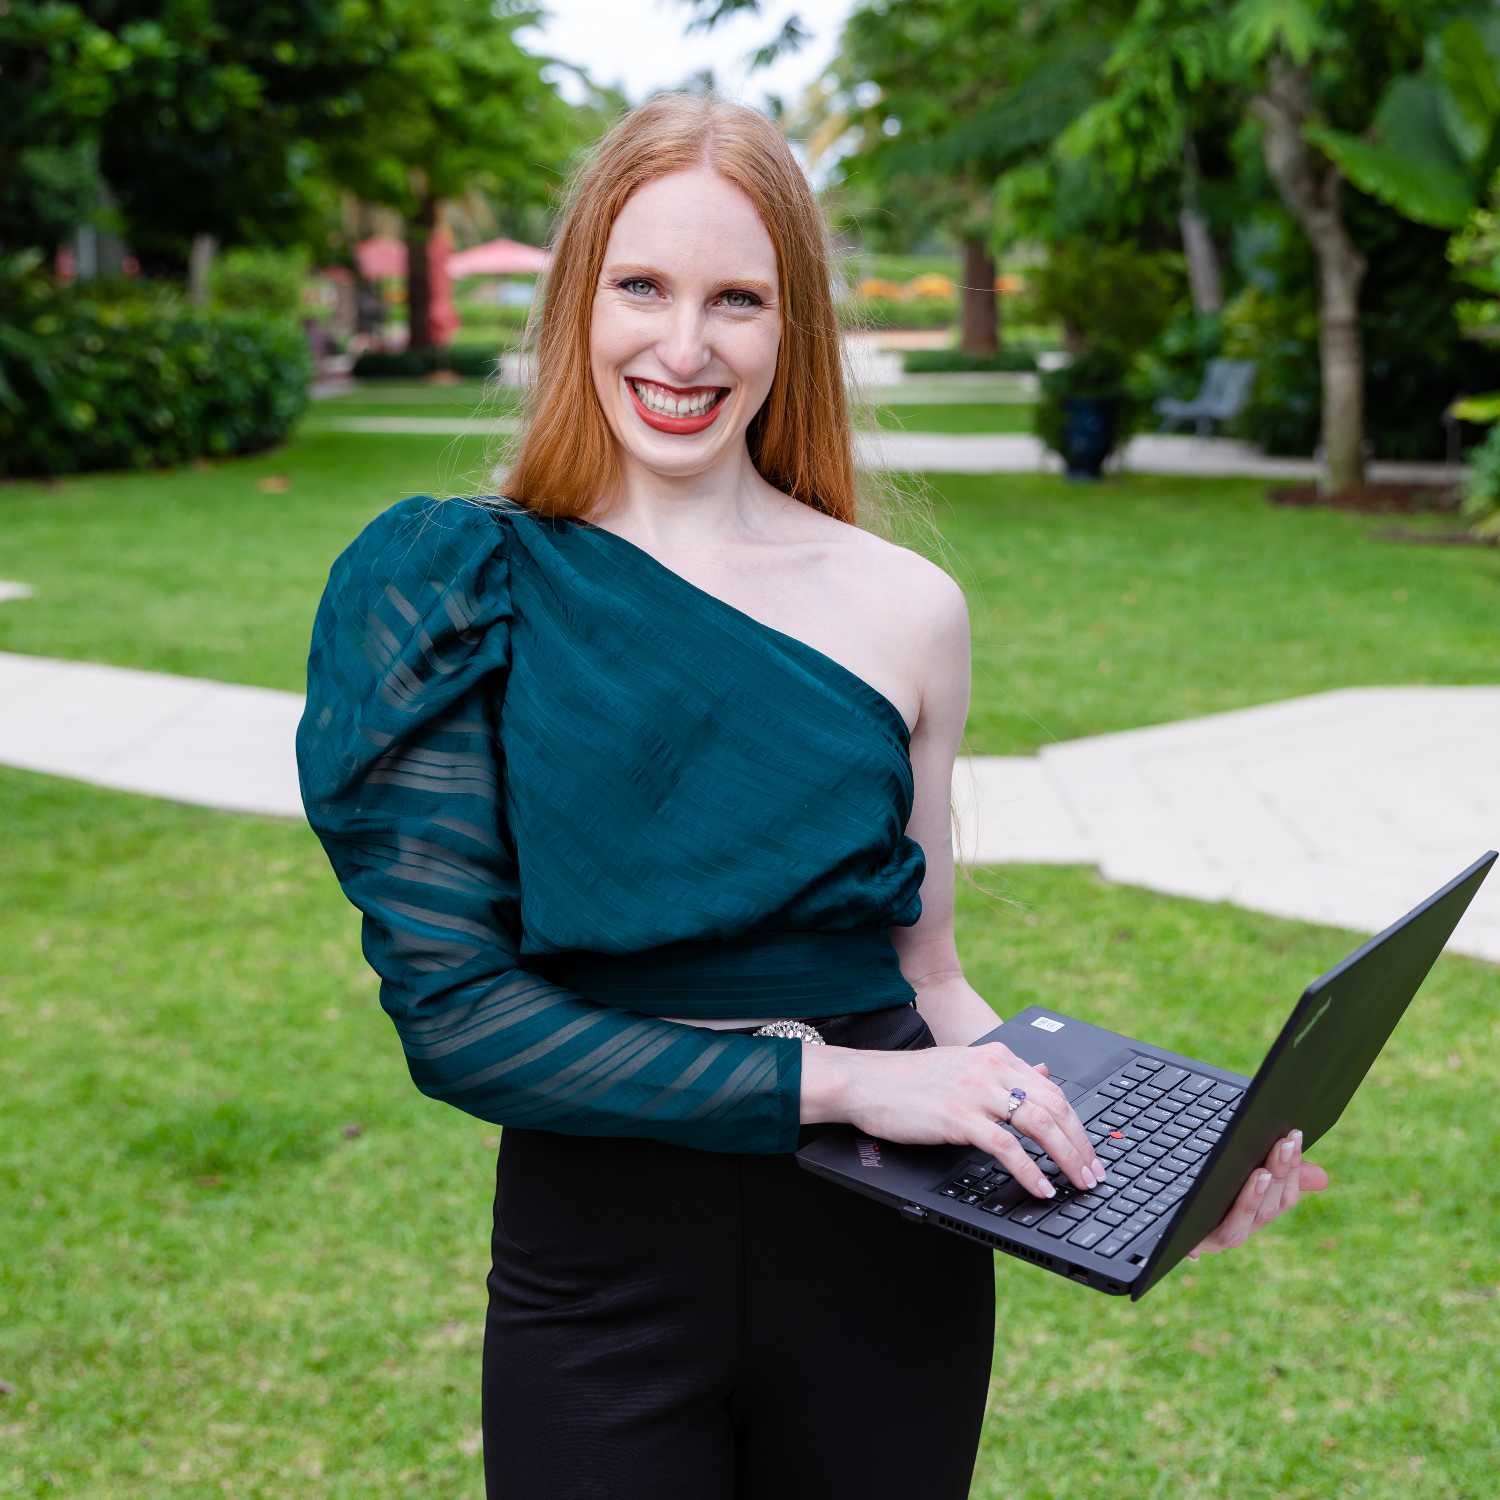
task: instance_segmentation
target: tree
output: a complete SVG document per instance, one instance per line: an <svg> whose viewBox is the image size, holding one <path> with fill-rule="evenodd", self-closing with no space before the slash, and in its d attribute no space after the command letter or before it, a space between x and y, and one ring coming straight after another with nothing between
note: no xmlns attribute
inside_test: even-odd
<svg viewBox="0 0 1500 1500"><path fill-rule="evenodd" d="M438 225L441 203L476 189L535 199L543 196L571 150L582 144L587 116L575 116L540 74L550 59L527 52L514 40L514 31L535 21L539 13L508 0L381 0L383 21L392 46L389 62L363 84L359 110L323 148L322 159L330 176L365 200L397 209L406 221L409 348L428 347L428 241Z"/></svg>
<svg viewBox="0 0 1500 1500"><path fill-rule="evenodd" d="M1367 262L1346 228L1339 201L1345 173L1319 139L1322 128L1361 134L1370 127L1382 89L1421 58L1423 39L1437 21L1457 8L1440 0L1190 0L1141 0L1105 67L1109 94L1070 127L1057 149L1072 156L1095 155L1135 173L1177 150L1184 130L1207 98L1231 90L1262 129L1263 158L1283 202L1309 242L1318 266L1320 359L1324 468L1318 483L1325 493L1364 485L1363 363L1358 300Z"/></svg>
<svg viewBox="0 0 1500 1500"><path fill-rule="evenodd" d="M1104 54L1100 43L1058 29L1056 9L1020 0L905 0L898 7L863 3L849 17L830 71L840 88L847 120L860 142L840 168L846 178L869 177L889 196L921 206L926 221L945 228L963 247L961 347L967 354L993 353L999 346L993 239L995 182L1004 172L1048 149L1055 135L1093 99L1091 73ZM1088 9L1107 14L1108 3Z"/></svg>
<svg viewBox="0 0 1500 1500"><path fill-rule="evenodd" d="M190 296L201 301L213 252L219 243L284 247L317 243L327 218L328 193L316 170L316 143L360 110L361 90L391 64L392 39L380 21L380 0L337 0L316 8L291 0L271 0L249 8L222 0L114 0L109 4L48 6L56 15L82 8L112 45L108 99L95 132L99 169L119 210L120 231L148 272L189 273ZM53 93L71 88L67 76L53 72L45 82Z"/></svg>
<svg viewBox="0 0 1500 1500"><path fill-rule="evenodd" d="M50 6L0 6L0 251L41 249L48 263L79 223L103 222L107 214L106 193L97 158L97 133L114 97L115 79L129 64L130 50L84 14L80 6L55 0Z"/></svg>

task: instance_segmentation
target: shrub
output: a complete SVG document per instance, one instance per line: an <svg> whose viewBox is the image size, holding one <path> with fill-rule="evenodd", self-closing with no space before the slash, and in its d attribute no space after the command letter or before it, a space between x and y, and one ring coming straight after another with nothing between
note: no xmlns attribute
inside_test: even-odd
<svg viewBox="0 0 1500 1500"><path fill-rule="evenodd" d="M304 316L303 291L308 279L311 258L305 250L284 251L249 247L234 247L221 252L214 258L208 280L210 303L216 310L259 314L294 321Z"/></svg>
<svg viewBox="0 0 1500 1500"><path fill-rule="evenodd" d="M1267 454L1305 456L1314 453L1321 436L1321 378L1318 348L1318 319L1315 305L1302 296L1290 296L1249 285L1226 305L1222 312L1223 356L1230 359L1252 359L1258 364L1247 406L1229 426L1229 433L1248 439Z"/></svg>
<svg viewBox="0 0 1500 1500"><path fill-rule="evenodd" d="M349 373L356 379L400 378L405 379L420 378L438 371L446 371L464 376L488 378L494 374L497 361L507 348L497 343L495 347L463 345L386 352L375 350L367 351L359 356Z"/></svg>
<svg viewBox="0 0 1500 1500"><path fill-rule="evenodd" d="M1500 537L1500 422L1490 428L1484 440L1469 451L1466 457L1471 469L1461 508L1463 518L1474 523L1472 529L1476 535Z"/></svg>
<svg viewBox="0 0 1500 1500"><path fill-rule="evenodd" d="M1031 372L1036 370L1036 356L1033 350L1021 348L1004 348L991 355L971 355L956 349L926 350L910 350L903 353L903 367L907 374L962 372Z"/></svg>
<svg viewBox="0 0 1500 1500"><path fill-rule="evenodd" d="M139 287L117 298L114 283L57 287L46 277L32 276L6 287L7 306L0 315L7 336L0 343L0 476L30 476L173 466L204 455L223 458L278 446L307 407L314 367L306 336L295 322L254 312L198 311L186 306L174 288Z"/></svg>
<svg viewBox="0 0 1500 1500"><path fill-rule="evenodd" d="M1035 314L1041 321L1062 324L1069 349L1078 354L1094 343L1128 351L1142 350L1157 338L1180 301L1181 254L1147 253L1129 245L1114 245L1071 239L1053 247L1046 262L1031 273L1028 291Z"/></svg>

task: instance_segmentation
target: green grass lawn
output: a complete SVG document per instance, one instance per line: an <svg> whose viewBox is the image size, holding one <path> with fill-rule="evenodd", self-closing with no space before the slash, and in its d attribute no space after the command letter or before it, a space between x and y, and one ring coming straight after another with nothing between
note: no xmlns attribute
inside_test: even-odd
<svg viewBox="0 0 1500 1500"><path fill-rule="evenodd" d="M296 821L223 814L0 768L0 1100L0 1382L0 1497L452 1497L480 1495L479 1367L496 1129L417 1094L358 948L358 923L311 832ZM1182 1266L1137 1308L999 1256L996 1367L974 1497L1481 1500L1500 1461L1500 1321L1493 1095L1500 1065L1494 966L1446 955L1334 1133L1312 1151L1333 1184L1241 1250ZM1500 557L1486 550L1395 545L1374 535L1386 520L1270 507L1259 483L1126 478L1088 487L1045 476L933 477L944 546L922 544L957 574L972 604L976 676L967 750L992 753L1358 683L1493 682ZM306 432L277 454L173 472L1 486L0 576L30 582L38 597L0 605L0 649L106 661L300 691L312 611L332 556L370 515L402 494L476 492L478 441ZM958 883L960 949L969 978L1003 1016L1037 999L1249 1073L1300 989L1362 936L1107 884L1085 867L1004 867Z"/></svg>
<svg viewBox="0 0 1500 1500"><path fill-rule="evenodd" d="M876 405L875 418L882 429L914 433L959 434L1033 434L1033 408L1025 404L967 403L922 404Z"/></svg>
<svg viewBox="0 0 1500 1500"><path fill-rule="evenodd" d="M0 864L0 1019L7 1128L0 1137L0 1380L0 1494L23 1496L457 1497L482 1494L477 1404L496 1129L416 1093L359 953L357 926L308 830L290 822L210 811L0 770L0 803L13 859ZM1493 1086L1499 1067L1492 966L1446 955L1343 1121L1310 1155L1328 1168L1333 1185L1239 1250L1181 1267L1139 1306L1090 1292L1008 1257L996 1257L999 1346L975 1497L1471 1497L1486 1496L1497 1461L1500 1315L1493 1236L1500 1196L1483 1164L1496 1156ZM959 882L960 941L970 979L1002 1015L1040 1000L1250 1072L1301 986L1354 946L1358 936L1105 884L1089 869L1029 867L978 872L986 893ZM1416 1107L1392 1109L1395 1088L1411 1089Z"/></svg>

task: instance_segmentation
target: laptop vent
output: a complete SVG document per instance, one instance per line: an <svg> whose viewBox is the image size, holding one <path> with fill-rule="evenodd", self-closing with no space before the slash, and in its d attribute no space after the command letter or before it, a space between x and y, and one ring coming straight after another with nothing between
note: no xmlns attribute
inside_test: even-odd
<svg viewBox="0 0 1500 1500"><path fill-rule="evenodd" d="M939 1214L933 1215L938 1223L961 1234L991 1246L1004 1245L1007 1253L1014 1254L1050 1269L1056 1264L1053 1258L1024 1246L1003 1242L999 1237Z"/></svg>
<svg viewBox="0 0 1500 1500"><path fill-rule="evenodd" d="M996 1236L940 1214L932 1214L933 1221L966 1236L991 1246L1000 1246L1003 1242ZM1065 1264L1030 1248L1012 1243L1003 1243L1007 1253L1016 1255L1050 1269L1062 1269L1072 1276L1078 1274ZM1129 1290L1126 1284L1114 1280L1098 1282L1103 1289L1114 1294L1124 1294Z"/></svg>

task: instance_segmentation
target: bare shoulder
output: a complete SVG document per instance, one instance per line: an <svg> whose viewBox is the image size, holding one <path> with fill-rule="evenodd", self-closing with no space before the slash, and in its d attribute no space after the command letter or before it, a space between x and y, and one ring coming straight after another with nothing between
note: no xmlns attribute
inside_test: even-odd
<svg viewBox="0 0 1500 1500"><path fill-rule="evenodd" d="M950 633L956 628L967 629L967 604L962 589L949 573L917 551L888 540L858 526L816 512L814 523L830 540L851 547L858 562L854 570L868 585L873 582L887 600L900 600L906 621L931 627L938 635Z"/></svg>
<svg viewBox="0 0 1500 1500"><path fill-rule="evenodd" d="M833 590L867 642L875 647L895 679L905 685L903 700L916 707L914 735L944 742L958 739L967 715L970 690L970 620L967 599L960 585L947 571L918 552L847 523L824 517L835 536L847 546L856 563L841 573L851 586Z"/></svg>
<svg viewBox="0 0 1500 1500"><path fill-rule="evenodd" d="M969 619L967 600L961 587L947 571L917 551L860 530L870 570L877 579L887 600L900 600L902 614L912 635L919 637L930 647L951 647L957 638L968 639Z"/></svg>

